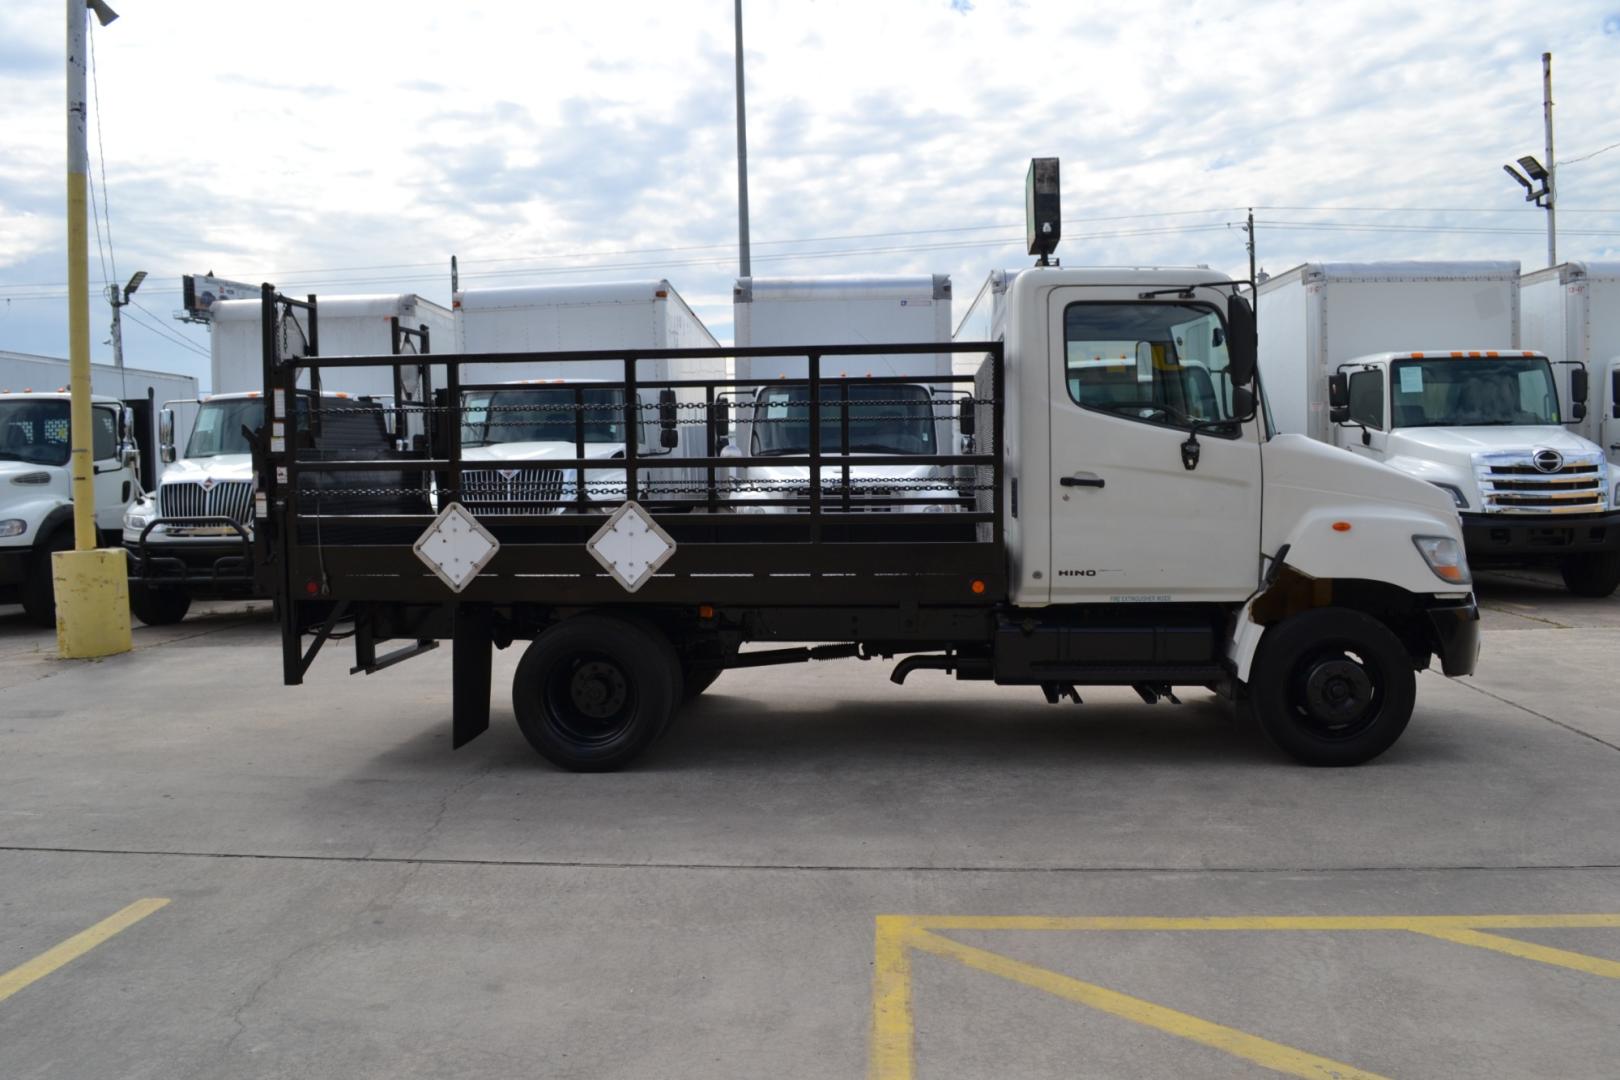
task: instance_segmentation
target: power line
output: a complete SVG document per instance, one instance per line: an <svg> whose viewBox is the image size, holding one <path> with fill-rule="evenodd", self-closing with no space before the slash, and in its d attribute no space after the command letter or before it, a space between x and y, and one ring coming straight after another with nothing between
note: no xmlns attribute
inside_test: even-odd
<svg viewBox="0 0 1620 1080"><path fill-rule="evenodd" d="M1620 147L1620 142L1616 142L1587 154L1557 162L1559 166L1583 162ZM1562 212L1566 209L1560 206L1558 209Z"/></svg>
<svg viewBox="0 0 1620 1080"><path fill-rule="evenodd" d="M153 324L138 316L134 313L126 310L124 316L136 325L156 334L170 343L184 348L202 357L209 357L210 353L190 340L171 332L160 324ZM153 314L144 308L140 308L148 314Z"/></svg>
<svg viewBox="0 0 1620 1080"><path fill-rule="evenodd" d="M96 128L99 168L101 175L101 204L106 223L107 261L111 266L113 283L117 282L118 276L110 217L110 198L106 179L103 137L104 117L99 101L99 81L95 57L95 34L93 26L89 38L89 50L92 88L96 117ZM100 239L100 231L98 225L98 246ZM106 277L106 265L102 272Z"/></svg>

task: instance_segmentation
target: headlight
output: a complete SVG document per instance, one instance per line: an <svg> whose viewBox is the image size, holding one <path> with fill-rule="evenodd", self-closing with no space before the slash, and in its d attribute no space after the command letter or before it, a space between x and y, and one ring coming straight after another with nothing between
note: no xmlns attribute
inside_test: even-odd
<svg viewBox="0 0 1620 1080"><path fill-rule="evenodd" d="M1471 577L1466 561L1462 545L1450 537L1414 536L1413 541L1432 571L1440 578L1452 584L1465 585L1471 583Z"/></svg>
<svg viewBox="0 0 1620 1080"><path fill-rule="evenodd" d="M124 518L124 526L129 529L136 530L144 529L150 519L145 516L132 513L127 513Z"/></svg>
<svg viewBox="0 0 1620 1080"><path fill-rule="evenodd" d="M1453 485L1430 481L1433 485L1447 492L1452 498L1455 504L1458 509L1467 509L1468 504L1466 498L1461 489Z"/></svg>
<svg viewBox="0 0 1620 1080"><path fill-rule="evenodd" d="M27 531L27 521L23 519L6 519L0 521L0 537L14 537L22 535Z"/></svg>

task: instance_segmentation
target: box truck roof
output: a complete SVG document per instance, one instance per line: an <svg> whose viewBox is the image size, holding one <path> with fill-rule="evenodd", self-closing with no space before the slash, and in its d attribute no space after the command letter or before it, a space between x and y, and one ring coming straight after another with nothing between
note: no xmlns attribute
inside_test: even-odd
<svg viewBox="0 0 1620 1080"><path fill-rule="evenodd" d="M666 279L638 281L483 288L462 290L455 295L454 305L463 310L480 310L593 304L630 303L646 302L677 295Z"/></svg>
<svg viewBox="0 0 1620 1080"><path fill-rule="evenodd" d="M1260 286L1262 295L1273 281L1281 285L1283 279L1297 272L1314 281L1373 282L1431 281L1440 280L1480 280L1488 278L1517 279L1521 265L1515 261L1389 261L1358 263L1307 263L1274 276Z"/></svg>
<svg viewBox="0 0 1620 1080"><path fill-rule="evenodd" d="M341 296L320 296L318 310L322 319L381 317L410 318L419 305L445 309L410 293L397 294L365 294ZM225 322L257 320L263 307L260 300L242 299L218 301L210 309L214 322Z"/></svg>
<svg viewBox="0 0 1620 1080"><path fill-rule="evenodd" d="M868 301L916 299L921 300L949 300L951 295L949 274L925 274L921 275L837 275L801 278L739 278L734 288L734 299L740 303L760 301L808 301L857 300Z"/></svg>

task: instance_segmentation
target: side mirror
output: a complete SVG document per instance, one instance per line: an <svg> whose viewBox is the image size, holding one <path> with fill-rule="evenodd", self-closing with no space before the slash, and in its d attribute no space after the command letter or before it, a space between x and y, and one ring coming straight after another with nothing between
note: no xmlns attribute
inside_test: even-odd
<svg viewBox="0 0 1620 1080"><path fill-rule="evenodd" d="M1241 297L1234 295L1229 299L1227 314L1227 346L1230 376L1234 386L1244 386L1254 381L1257 365L1257 327L1253 308Z"/></svg>
<svg viewBox="0 0 1620 1080"><path fill-rule="evenodd" d="M729 398L717 396L713 401L712 414L717 433L722 438L728 436L731 425L730 411L731 407Z"/></svg>
<svg viewBox="0 0 1620 1080"><path fill-rule="evenodd" d="M1247 420L1255 414L1257 402L1254 390L1248 386L1233 386L1231 394L1231 400L1234 418Z"/></svg>
<svg viewBox="0 0 1620 1080"><path fill-rule="evenodd" d="M165 408L159 412L159 434L160 456L163 463L173 463L176 459L175 436L175 415L173 409Z"/></svg>
<svg viewBox="0 0 1620 1080"><path fill-rule="evenodd" d="M1329 419L1332 423L1339 424L1347 422L1350 418L1348 375L1342 372L1338 372L1328 376Z"/></svg>
<svg viewBox="0 0 1620 1080"><path fill-rule="evenodd" d="M676 449L679 445L679 433L677 423L677 408L676 393L672 388L659 391L659 402L660 446L664 449Z"/></svg>
<svg viewBox="0 0 1620 1080"><path fill-rule="evenodd" d="M136 438L136 417L134 408L126 406L120 410L118 421L118 456L124 467L134 467L138 462L138 442Z"/></svg>
<svg viewBox="0 0 1620 1080"><path fill-rule="evenodd" d="M976 433L976 413L974 404L971 398L964 398L958 404L958 430L961 435L971 437Z"/></svg>
<svg viewBox="0 0 1620 1080"><path fill-rule="evenodd" d="M1589 391L1588 370L1583 366L1577 365L1570 370L1570 389L1572 421L1577 422L1585 420L1587 413L1587 403Z"/></svg>
<svg viewBox="0 0 1620 1080"><path fill-rule="evenodd" d="M1620 367L1611 373L1611 414L1613 418L1620 419Z"/></svg>

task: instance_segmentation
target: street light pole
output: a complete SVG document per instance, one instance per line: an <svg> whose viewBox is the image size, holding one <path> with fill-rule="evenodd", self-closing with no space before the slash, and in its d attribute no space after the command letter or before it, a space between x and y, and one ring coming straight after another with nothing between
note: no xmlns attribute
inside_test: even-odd
<svg viewBox="0 0 1620 1080"><path fill-rule="evenodd" d="M114 366L121 370L124 366L122 347L121 320L121 308L131 303L130 297L135 293L148 274L144 271L138 271L121 291L117 283L109 283L106 288L106 295L114 313L111 326L111 338L114 354Z"/></svg>
<svg viewBox="0 0 1620 1080"><path fill-rule="evenodd" d="M747 161L742 17L742 0L735 0L735 64L738 164L739 256L739 274L743 277L751 276L751 265L749 231L749 212L747 178Z"/></svg>
<svg viewBox="0 0 1620 1080"><path fill-rule="evenodd" d="M1554 130L1551 73L1551 52L1542 54L1544 93L1545 157L1547 174L1546 187L1547 192L1545 208L1547 212L1548 246L1548 267L1557 265L1556 242L1556 160L1554 156Z"/></svg>
<svg viewBox="0 0 1620 1080"><path fill-rule="evenodd" d="M89 311L87 94L86 55L89 11L94 11L103 27L118 17L102 0L66 0L67 251L69 294L70 423L74 550L54 551L50 561L57 626L58 653L62 658L92 658L130 651L131 641L126 555L121 549L98 550L93 478L94 418L91 400Z"/></svg>

